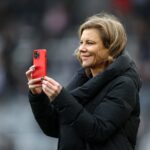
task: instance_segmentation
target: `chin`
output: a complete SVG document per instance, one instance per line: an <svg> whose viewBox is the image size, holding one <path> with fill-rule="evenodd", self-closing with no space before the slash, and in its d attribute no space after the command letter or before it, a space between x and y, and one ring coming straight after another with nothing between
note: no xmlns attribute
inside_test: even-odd
<svg viewBox="0 0 150 150"><path fill-rule="evenodd" d="M82 67L85 68L90 68L91 66L91 64L86 63L82 63Z"/></svg>
<svg viewBox="0 0 150 150"><path fill-rule="evenodd" d="M92 59L85 59L87 60L82 60L82 67L87 68L91 68L89 67L93 66L93 64L94 60Z"/></svg>

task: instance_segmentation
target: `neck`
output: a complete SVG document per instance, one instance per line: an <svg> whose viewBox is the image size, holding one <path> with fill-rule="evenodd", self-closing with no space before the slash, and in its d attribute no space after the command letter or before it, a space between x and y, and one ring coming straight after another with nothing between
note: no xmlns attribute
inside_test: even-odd
<svg viewBox="0 0 150 150"><path fill-rule="evenodd" d="M90 70L91 72L93 77L95 77L97 74L101 73L107 68L108 64L104 63L102 64L98 65L100 66L91 67Z"/></svg>

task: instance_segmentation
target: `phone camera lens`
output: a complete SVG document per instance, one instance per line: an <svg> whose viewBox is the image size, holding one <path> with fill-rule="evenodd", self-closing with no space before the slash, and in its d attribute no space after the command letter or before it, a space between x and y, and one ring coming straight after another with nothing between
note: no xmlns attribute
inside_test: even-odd
<svg viewBox="0 0 150 150"><path fill-rule="evenodd" d="M39 58L39 54L36 50L36 52L34 52L34 56L35 58Z"/></svg>

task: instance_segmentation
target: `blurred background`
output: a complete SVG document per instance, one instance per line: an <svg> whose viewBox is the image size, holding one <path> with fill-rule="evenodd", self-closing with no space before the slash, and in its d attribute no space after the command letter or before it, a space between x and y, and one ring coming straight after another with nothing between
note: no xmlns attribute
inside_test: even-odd
<svg viewBox="0 0 150 150"><path fill-rule="evenodd" d="M42 133L34 118L28 101L27 94L28 94L27 83L25 73L32 64L32 53L34 49L41 48L46 48L48 51L48 75L59 81L64 87L68 84L72 76L79 68L79 64L73 55L74 50L78 47L79 41L77 31L79 26L85 19L87 17L103 11L105 12L112 13L120 18L126 29L128 36L128 44L126 50L129 52L136 62L142 79L143 85L140 92L141 114L141 121L138 136L136 150L150 150L149 140L150 142L150 121L149 117L150 111L150 49L150 0L105 0L103 1L97 0L19 0L0 0L0 150L57 150L57 139L48 137Z"/></svg>

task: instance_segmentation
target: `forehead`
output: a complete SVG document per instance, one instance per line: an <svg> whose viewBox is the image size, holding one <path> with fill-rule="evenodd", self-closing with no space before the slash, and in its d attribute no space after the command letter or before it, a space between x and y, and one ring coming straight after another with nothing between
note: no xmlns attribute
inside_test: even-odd
<svg viewBox="0 0 150 150"><path fill-rule="evenodd" d="M91 29L84 29L82 33L80 38L83 39L95 39L100 40L101 39L100 36L100 31L98 29L94 28L89 28Z"/></svg>

